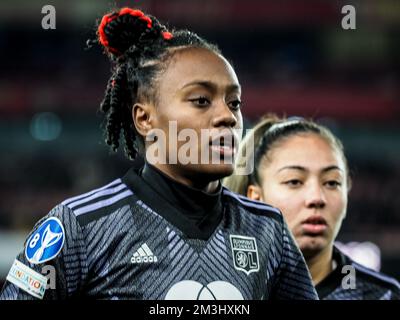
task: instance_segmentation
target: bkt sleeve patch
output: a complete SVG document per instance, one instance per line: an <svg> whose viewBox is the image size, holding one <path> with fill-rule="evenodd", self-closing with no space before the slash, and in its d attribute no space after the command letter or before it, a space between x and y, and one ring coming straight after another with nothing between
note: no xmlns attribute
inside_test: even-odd
<svg viewBox="0 0 400 320"><path fill-rule="evenodd" d="M25 249L25 255L28 261L34 264L38 264L43 263L52 259L56 257L60 252L64 244L65 238L65 233L64 228L61 222L58 218L54 217L50 217L43 222L37 229L28 239Z"/></svg>
<svg viewBox="0 0 400 320"><path fill-rule="evenodd" d="M15 260L7 276L6 280L35 297L40 299L44 296L47 284L47 277L46 277L25 265L19 261Z"/></svg>

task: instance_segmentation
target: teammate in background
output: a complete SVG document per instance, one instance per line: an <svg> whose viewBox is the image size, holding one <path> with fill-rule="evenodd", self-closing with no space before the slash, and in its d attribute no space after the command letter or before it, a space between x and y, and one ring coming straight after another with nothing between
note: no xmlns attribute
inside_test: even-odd
<svg viewBox="0 0 400 320"><path fill-rule="evenodd" d="M247 176L232 175L224 180L224 185L231 190L255 200L264 201L275 206L281 210L304 256L320 299L355 299L359 300L378 299L400 299L400 286L396 280L357 264L335 247L334 242L346 213L348 193L351 186L348 165L341 142L329 129L312 121L308 121L300 118L284 119L271 115L266 117L256 125L241 142L241 149L254 138L254 172ZM243 157L239 151L239 157L236 162L237 166L247 163L251 153Z"/></svg>
<svg viewBox="0 0 400 320"><path fill-rule="evenodd" d="M222 187L220 179L231 174L234 169L232 161L189 163L175 162L168 152L166 162L150 160L154 145L165 149L177 152L184 147L184 141L175 138L187 128L199 138L202 129L209 129L215 133L195 146L195 156L205 151L221 160L232 157L235 153L233 141L237 140L242 127L241 102L241 88L233 68L216 47L188 30L168 30L155 18L127 7L104 16L98 28L99 40L110 58L113 68L101 108L106 115L106 142L116 151L122 138L127 156L131 159L145 158L144 167L133 167L125 176L97 189L66 200L57 206L35 226L11 269L1 295L1 299L63 299L88 297L104 299L318 299L303 257L290 234L279 210L237 195ZM47 264L55 268L55 289L45 289L46 279L40 272ZM167 142L156 145L163 138L161 133L166 133ZM171 123L177 125L176 132L171 129Z"/></svg>

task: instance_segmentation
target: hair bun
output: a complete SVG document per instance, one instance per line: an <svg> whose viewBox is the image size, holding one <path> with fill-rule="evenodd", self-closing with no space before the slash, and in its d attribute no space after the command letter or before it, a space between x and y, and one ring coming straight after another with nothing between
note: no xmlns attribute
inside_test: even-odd
<svg viewBox="0 0 400 320"><path fill-rule="evenodd" d="M152 20L141 11L125 7L115 12L104 15L98 27L98 33L99 41L106 49L109 52L116 55L122 55L129 47L138 42L143 33L152 28Z"/></svg>

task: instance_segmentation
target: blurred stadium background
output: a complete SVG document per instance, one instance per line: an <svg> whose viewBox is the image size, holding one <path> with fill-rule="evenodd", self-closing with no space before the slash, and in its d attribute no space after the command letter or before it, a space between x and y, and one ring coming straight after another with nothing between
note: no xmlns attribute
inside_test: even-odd
<svg viewBox="0 0 400 320"><path fill-rule="evenodd" d="M102 118L96 113L109 75L109 63L98 46L86 51L86 40L95 37L95 20L115 5L138 7L177 27L186 27L215 42L233 62L243 87L245 105L243 111L248 127L265 112L312 117L326 124L343 140L352 171L354 185L350 197L348 213L338 239L354 256L362 254L362 261L400 279L400 124L400 2L396 0L329 1L321 0L287 0L277 1L255 0L170 0L116 1L62 0L44 1L2 0L0 4L0 262L0 286L5 277L17 252L22 249L24 239L35 222L57 204L67 197L85 192L125 173L131 164L120 154L110 154L103 141L100 126ZM348 3L355 6L357 14L357 30L343 30L341 26L341 8ZM56 30L43 30L41 8L50 3L57 9Z"/></svg>

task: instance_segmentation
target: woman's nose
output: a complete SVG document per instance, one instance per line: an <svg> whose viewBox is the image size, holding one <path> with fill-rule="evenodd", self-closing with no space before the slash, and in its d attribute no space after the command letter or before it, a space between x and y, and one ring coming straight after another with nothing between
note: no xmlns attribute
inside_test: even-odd
<svg viewBox="0 0 400 320"><path fill-rule="evenodd" d="M326 206L326 200L324 192L322 186L316 183L314 183L309 186L309 190L307 192L305 201L308 208L312 208L321 209Z"/></svg>

